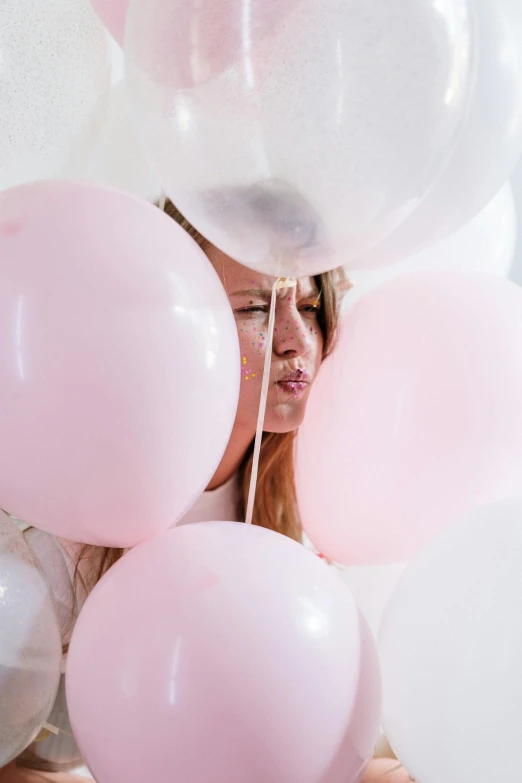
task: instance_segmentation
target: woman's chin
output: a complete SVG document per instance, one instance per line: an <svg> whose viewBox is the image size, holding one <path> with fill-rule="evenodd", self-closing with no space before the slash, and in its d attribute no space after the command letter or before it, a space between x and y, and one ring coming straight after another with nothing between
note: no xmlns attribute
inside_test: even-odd
<svg viewBox="0 0 522 783"><path fill-rule="evenodd" d="M267 432L282 433L290 432L298 429L301 425L304 418L306 407L306 397L299 399L294 399L284 402L280 401L275 405L271 407L267 407L263 429Z"/></svg>

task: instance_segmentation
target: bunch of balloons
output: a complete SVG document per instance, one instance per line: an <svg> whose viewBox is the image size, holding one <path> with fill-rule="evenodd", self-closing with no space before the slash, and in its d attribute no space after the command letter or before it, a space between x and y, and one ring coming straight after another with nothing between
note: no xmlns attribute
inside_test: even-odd
<svg viewBox="0 0 522 783"><path fill-rule="evenodd" d="M94 7L125 49L130 92L149 153L168 193L187 216L220 248L253 267L281 274L309 274L340 262L358 268L400 260L456 230L487 205L513 170L522 147L519 44L522 37L522 14L516 0L457 2L440 7L427 3L400 4L329 1L319 7L312 0L246 3L223 0L216 6L160 0L93 0Z"/></svg>
<svg viewBox="0 0 522 783"><path fill-rule="evenodd" d="M271 531L224 522L169 530L204 490L223 456L236 415L240 364L235 323L220 281L203 252L176 223L140 198L65 177L97 169L88 161L111 99L109 54L102 20L124 50L128 102L156 182L211 244L254 270L277 276L315 275L344 264L369 291L343 316L337 348L322 367L297 444L297 491L304 529L326 557L347 564L368 565L412 559L390 603L380 638L386 729L400 757L424 783L491 780L505 724L520 745L519 689L508 690L520 658L520 506L478 507L516 493L522 464L522 291L504 278L513 256L516 231L509 177L522 151L522 10L518 0L373 0L218 0L90 0L7 0L0 43L0 507L55 535L96 545L132 548L98 583L79 616L69 654L68 695L73 726L86 759L100 783L182 780L186 783L284 780L290 783L357 783L372 755L382 710L377 647L351 594L319 558ZM0 704L35 677L33 713L20 708L11 734L0 743L0 765L14 757L36 734L53 702L59 670L59 635L49 596L37 570L7 543L13 524L0 518L0 625L3 630L28 611L29 635L0 644ZM487 764L473 766L471 733L493 737ZM432 706L450 700L456 717L442 725ZM491 643L496 633L507 651L499 665ZM480 680L487 695L481 711L472 695ZM440 763L424 738L441 737ZM421 623L422 602L430 607L430 623ZM482 650L470 669L471 645ZM506 761L504 778L517 773Z"/></svg>
<svg viewBox="0 0 522 783"><path fill-rule="evenodd" d="M184 230L157 208L127 195L86 184L56 181L23 185L0 195L1 311L4 340L0 358L2 387L0 496L3 504L19 517L59 536L98 545L134 547L98 584L79 615L69 650L67 690L71 722L82 752L99 781L142 780L154 758L156 779L243 781L248 773L260 780L273 779L281 768L289 781L333 783L359 779L372 755L381 718L381 686L375 643L348 589L326 565L303 547L271 531L235 523L191 526L167 531L206 487L227 445L236 412L240 366L236 327L224 289L206 256ZM18 732L19 750L32 738ZM147 712L146 731L139 717ZM122 752L130 743L137 753ZM104 650L93 660L92 649Z"/></svg>

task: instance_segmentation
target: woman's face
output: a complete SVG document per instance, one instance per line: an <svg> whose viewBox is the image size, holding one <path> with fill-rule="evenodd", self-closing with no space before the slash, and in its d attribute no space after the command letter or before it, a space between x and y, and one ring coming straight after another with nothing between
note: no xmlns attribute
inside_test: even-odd
<svg viewBox="0 0 522 783"><path fill-rule="evenodd" d="M300 278L296 286L277 290L276 312L269 386L264 430L271 432L286 432L297 429L302 422L310 389L321 364L323 344L323 336L318 323L318 310L321 306L319 292L313 278ZM235 426L255 431L258 413L266 349L271 294L275 278L250 270L227 256L211 245L205 250L220 277L229 298L236 322L241 352L241 389Z"/></svg>

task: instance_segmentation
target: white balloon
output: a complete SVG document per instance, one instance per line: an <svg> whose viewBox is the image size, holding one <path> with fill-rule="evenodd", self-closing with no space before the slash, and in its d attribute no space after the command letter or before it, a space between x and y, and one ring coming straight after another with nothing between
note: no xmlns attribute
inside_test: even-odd
<svg viewBox="0 0 522 783"><path fill-rule="evenodd" d="M379 647L384 686L384 728L395 753L412 775L423 783L507 783L521 780L522 716L522 500L507 501L477 510L465 521L451 527L435 539L408 564L386 609L379 637Z"/></svg>
<svg viewBox="0 0 522 783"><path fill-rule="evenodd" d="M406 566L406 563L394 563L385 565L371 566L348 566L339 573L340 578L346 583L353 595L359 608L366 620L373 634L377 637L384 612L399 579Z"/></svg>
<svg viewBox="0 0 522 783"><path fill-rule="evenodd" d="M511 185L513 191L518 224L522 226L522 160L521 158L511 178ZM516 244L514 258L510 274L510 279L522 286L522 232L519 231Z"/></svg>
<svg viewBox="0 0 522 783"><path fill-rule="evenodd" d="M80 160L96 133L102 119L110 83L110 65L106 33L87 0L2 0L0 31L0 190L29 181L60 176Z"/></svg>
<svg viewBox="0 0 522 783"><path fill-rule="evenodd" d="M112 81L113 85L125 79L125 61L124 54L119 44L107 33L109 42L112 70Z"/></svg>
<svg viewBox="0 0 522 783"><path fill-rule="evenodd" d="M474 0L477 22L478 69L468 114L460 139L442 175L416 210L393 234L356 260L352 267L360 268L398 261L442 239L458 229L476 215L494 196L510 176L522 152L522 2L518 0Z"/></svg>
<svg viewBox="0 0 522 783"><path fill-rule="evenodd" d="M517 241L517 215L511 186L507 183L489 204L472 220L458 231L443 240L400 262L372 269L352 270L348 274L355 287L345 299L345 307L351 307L363 295L385 281L413 271L432 268L459 269L496 274L505 277L509 275L513 260Z"/></svg>
<svg viewBox="0 0 522 783"><path fill-rule="evenodd" d="M85 163L73 172L73 177L87 180L125 191L151 202L159 199L162 188L159 180L150 167L135 129L124 82L113 84L109 98L109 103L102 127L91 152Z"/></svg>
<svg viewBox="0 0 522 783"><path fill-rule="evenodd" d="M67 173L70 178L86 180L125 191L151 202L160 199L162 189L159 180L153 172L147 160L133 121L129 100L124 81L124 56L121 47L106 33L110 52L112 82L107 106L101 127L88 155L74 167L70 167Z"/></svg>

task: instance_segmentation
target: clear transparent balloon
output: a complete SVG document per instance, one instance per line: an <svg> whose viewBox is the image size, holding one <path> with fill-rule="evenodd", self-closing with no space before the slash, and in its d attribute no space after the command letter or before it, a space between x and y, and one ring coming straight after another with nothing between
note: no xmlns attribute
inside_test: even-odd
<svg viewBox="0 0 522 783"><path fill-rule="evenodd" d="M61 646L60 635L53 602L43 578L31 559L29 552L17 527L4 513L0 511L0 758L0 768L17 756L36 736L51 710L58 689L61 661Z"/></svg>
<svg viewBox="0 0 522 783"><path fill-rule="evenodd" d="M479 54L477 71L470 98L469 109L458 144L445 170L418 209L388 238L358 260L360 268L393 263L420 251L452 234L477 215L495 196L514 170L522 152L522 4L519 0L475 0L476 18L476 46Z"/></svg>
<svg viewBox="0 0 522 783"><path fill-rule="evenodd" d="M366 293L387 280L395 278L406 273L424 269L460 269L478 272L485 272L508 278L511 270L517 245L517 221L515 201L510 183L506 183L491 202L474 218L457 231L440 241L396 263L358 270L350 270L350 279L354 286L344 303L346 308L351 308Z"/></svg>
<svg viewBox="0 0 522 783"><path fill-rule="evenodd" d="M126 40L127 78L136 114L152 161L169 196L203 234L226 253L253 268L273 274L310 275L353 260L404 221L442 171L456 143L469 95L469 79L474 59L468 0L442 4L424 0L286 0L282 3L271 0L223 0L218 4L200 4L183 0L132 0L127 21Z"/></svg>
<svg viewBox="0 0 522 783"><path fill-rule="evenodd" d="M0 46L0 189L12 187L25 182L59 176L68 172L68 168L81 160L98 129L101 122L110 85L110 64L105 31L88 3L83 0L5 0L1 3Z"/></svg>

